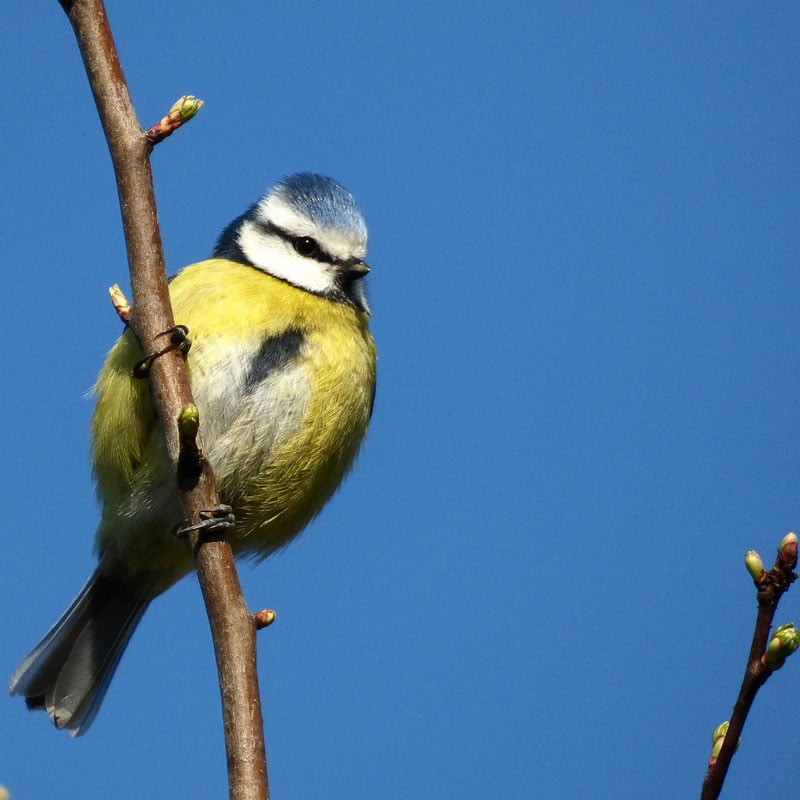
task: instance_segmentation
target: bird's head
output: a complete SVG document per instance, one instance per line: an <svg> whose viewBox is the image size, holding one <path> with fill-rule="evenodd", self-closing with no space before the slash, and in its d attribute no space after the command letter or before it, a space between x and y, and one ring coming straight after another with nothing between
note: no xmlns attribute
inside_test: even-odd
<svg viewBox="0 0 800 800"><path fill-rule="evenodd" d="M370 271L365 262L367 243L366 225L353 197L346 189L332 179L311 173L301 173L282 179L244 214L232 222L223 232L214 249L213 256L247 264L302 289L354 307L363 311L368 311L362 278Z"/></svg>

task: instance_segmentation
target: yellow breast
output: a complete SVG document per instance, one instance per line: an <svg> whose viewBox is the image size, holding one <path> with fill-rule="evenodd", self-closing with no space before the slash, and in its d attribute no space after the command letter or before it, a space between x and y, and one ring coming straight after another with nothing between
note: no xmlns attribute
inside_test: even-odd
<svg viewBox="0 0 800 800"><path fill-rule="evenodd" d="M265 556L289 540L319 511L352 464L368 425L375 385L375 346L367 328L367 314L296 288L250 267L215 258L186 268L170 284L175 321L189 326L192 344L187 360L207 455L212 466L222 501L232 505L238 521L231 540L240 551ZM162 544L175 522L177 496L158 430L153 430L153 410L145 382L130 378L130 368L142 354L128 331L111 352L97 384L98 402L93 424L95 469L99 494L107 509L98 534L98 549L119 551L120 558L152 566L155 561L171 562L173 547Z"/></svg>

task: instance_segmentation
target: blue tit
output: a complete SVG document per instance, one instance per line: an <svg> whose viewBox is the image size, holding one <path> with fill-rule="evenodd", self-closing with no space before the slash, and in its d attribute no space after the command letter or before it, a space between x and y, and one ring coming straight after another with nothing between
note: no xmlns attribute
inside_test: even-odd
<svg viewBox="0 0 800 800"><path fill-rule="evenodd" d="M334 180L314 174L299 174L284 179L223 231L210 259L185 267L169 284L175 319L189 328L191 341L187 364L205 446L222 502L232 507L237 522L229 538L236 554L263 559L295 537L321 509L352 465L367 430L375 393L376 349L368 328L369 310L364 288L367 230L353 196ZM24 697L30 709L46 709L55 726L79 735L90 727L129 639L150 602L194 568L189 544L173 534L182 517L177 490L175 465L170 462L147 382L132 376L133 368L142 358L141 346L128 328L113 347L98 377L92 428L93 471L103 515L94 540L99 566L68 609L11 676L10 692Z"/></svg>

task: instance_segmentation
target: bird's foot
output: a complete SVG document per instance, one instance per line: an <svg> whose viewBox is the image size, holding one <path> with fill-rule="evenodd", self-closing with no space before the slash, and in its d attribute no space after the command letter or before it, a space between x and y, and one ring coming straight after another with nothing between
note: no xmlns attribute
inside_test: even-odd
<svg viewBox="0 0 800 800"><path fill-rule="evenodd" d="M175 349L179 350L184 357L189 352L191 345L191 341L188 337L189 329L187 326L179 324L173 326L158 334L157 337L166 336L170 337L169 344L164 348L138 361L133 367L132 374L134 378L143 379L149 377L151 367L154 361L159 357Z"/></svg>
<svg viewBox="0 0 800 800"><path fill-rule="evenodd" d="M174 531L174 535L179 538L187 538L189 533L196 531L204 536L209 534L227 532L235 527L235 518L231 505L221 504L214 508L200 511L201 521L196 524L188 526L178 526Z"/></svg>

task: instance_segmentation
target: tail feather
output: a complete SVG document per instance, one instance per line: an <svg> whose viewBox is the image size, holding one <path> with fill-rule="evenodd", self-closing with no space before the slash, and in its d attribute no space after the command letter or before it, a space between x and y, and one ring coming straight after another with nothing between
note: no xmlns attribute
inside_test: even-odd
<svg viewBox="0 0 800 800"><path fill-rule="evenodd" d="M102 574L98 568L60 619L16 669L10 681L10 694L24 696L29 709L46 709L56 727L69 730L73 736L84 733L92 723L127 644L152 597L134 591L122 581Z"/></svg>

